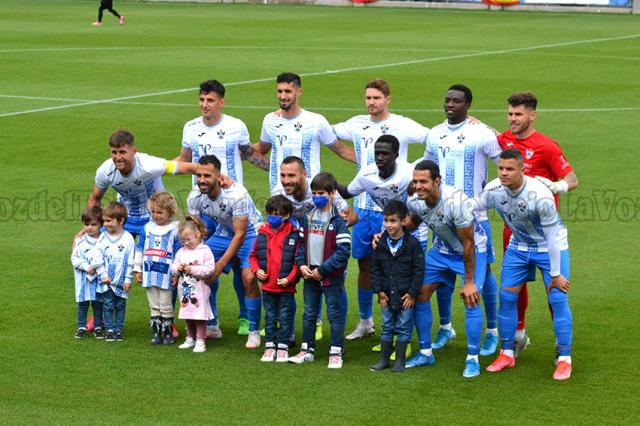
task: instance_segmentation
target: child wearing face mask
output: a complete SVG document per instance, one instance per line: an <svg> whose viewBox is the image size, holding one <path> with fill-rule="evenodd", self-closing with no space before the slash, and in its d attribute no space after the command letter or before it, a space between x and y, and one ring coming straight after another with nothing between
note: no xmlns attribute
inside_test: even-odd
<svg viewBox="0 0 640 426"><path fill-rule="evenodd" d="M302 248L301 242L302 235L297 226L290 219L293 212L293 206L290 200L281 195L270 197L266 204L267 222L260 227L259 231L249 258L251 269L257 280L261 283L263 303L265 314L265 350L261 362L288 362L289 337L294 333L293 326L293 318L295 311L295 286L299 279L299 270L295 260Z"/></svg>
<svg viewBox="0 0 640 426"><path fill-rule="evenodd" d="M304 232L304 249L296 259L304 280L304 299L303 332L301 351L295 356L290 358L290 362L300 364L313 361L315 357L315 333L319 298L324 294L327 306L327 316L330 322L331 338L328 368L339 369L343 366L344 330L345 326L344 285L344 274L351 252L351 237L345 221L333 205L333 200L337 190L337 182L332 174L324 172L315 176L310 184L315 208L300 219L300 225Z"/></svg>

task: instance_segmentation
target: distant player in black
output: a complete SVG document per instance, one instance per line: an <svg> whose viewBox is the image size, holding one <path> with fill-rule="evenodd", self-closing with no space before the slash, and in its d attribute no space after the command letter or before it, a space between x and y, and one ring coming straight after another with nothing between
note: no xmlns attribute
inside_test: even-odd
<svg viewBox="0 0 640 426"><path fill-rule="evenodd" d="M102 26L103 10L107 10L112 13L115 17L119 18L120 25L124 25L124 16L121 16L113 7L113 0L101 0L101 1L98 13L98 20L92 23L93 26Z"/></svg>

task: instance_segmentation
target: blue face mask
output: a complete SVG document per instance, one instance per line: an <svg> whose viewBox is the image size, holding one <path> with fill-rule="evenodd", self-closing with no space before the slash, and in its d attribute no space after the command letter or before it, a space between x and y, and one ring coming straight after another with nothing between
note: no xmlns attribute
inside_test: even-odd
<svg viewBox="0 0 640 426"><path fill-rule="evenodd" d="M268 215L267 216L267 221L271 228L274 229L280 227L284 222L284 218L280 216Z"/></svg>
<svg viewBox="0 0 640 426"><path fill-rule="evenodd" d="M329 199L327 196L312 196L313 202L316 207L320 209L321 208L322 208L328 203Z"/></svg>

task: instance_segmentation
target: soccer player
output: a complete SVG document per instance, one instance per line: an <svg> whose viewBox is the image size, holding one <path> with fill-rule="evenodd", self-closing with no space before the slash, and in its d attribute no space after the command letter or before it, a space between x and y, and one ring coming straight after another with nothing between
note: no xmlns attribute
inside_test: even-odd
<svg viewBox="0 0 640 426"><path fill-rule="evenodd" d="M119 14L113 7L113 0L101 0L99 9L98 14L98 20L92 23L93 26L102 26L103 10L107 10L117 18L119 19L120 25L124 25L125 17Z"/></svg>
<svg viewBox="0 0 640 426"><path fill-rule="evenodd" d="M508 115L509 129L497 136L502 149L515 148L519 149L524 157L525 175L535 177L545 183L554 194L556 204L558 208L558 194L568 192L578 187L578 178L563 153L557 142L538 132L533 128L536 117L537 99L533 93L527 92L520 92L512 94L508 99ZM518 325L515 338L514 355L517 359L520 352L529 345L530 340L525 331L525 316L528 303L528 289L525 281L518 297ZM503 233L503 250L507 249L511 235L509 228L505 225ZM530 282L535 280L535 267L527 278Z"/></svg>
<svg viewBox="0 0 640 426"><path fill-rule="evenodd" d="M281 163L284 158L294 154L303 160L309 180L321 171L320 160L320 144L325 145L343 159L355 163L356 159L354 150L336 139L326 119L322 115L302 109L300 105L300 98L303 92L300 77L296 74L288 72L280 74L277 78L277 90L279 105L279 109L264 117L261 133L261 142L254 145L252 151L247 151L246 155L250 155L254 150L263 156L271 151L270 163L269 168L270 190L276 186Z"/></svg>
<svg viewBox="0 0 640 426"><path fill-rule="evenodd" d="M184 162L167 160L142 153L138 153L134 141L134 136L125 129L116 130L110 137L109 144L111 151L111 159L104 162L97 170L93 190L87 202L87 208L94 207L100 207L101 201L109 187L113 188L118 194L118 201L125 205L128 213L124 229L131 233L134 237L140 233L145 224L149 221L150 215L147 208L149 197L154 193L164 190L161 176L165 174L194 174L196 169L195 164Z"/></svg>
<svg viewBox="0 0 640 426"><path fill-rule="evenodd" d="M200 83L199 102L201 116L189 121L184 125L183 132L181 153L175 160L197 163L200 157L206 155L214 155L221 161L221 173L228 176L238 183L243 184L243 170L241 158L245 157L249 162L265 170L268 166L268 161L257 152L252 150L249 134L245 123L238 119L222 113L225 103L225 88L218 80L208 80ZM195 176L192 184L196 184Z"/></svg>
<svg viewBox="0 0 640 426"><path fill-rule="evenodd" d="M572 332L572 316L568 301L570 263L566 228L563 224L557 211L552 192L540 181L524 174L525 166L524 157L518 149L510 148L501 153L498 169L499 178L489 183L479 198L479 207L486 209L493 208L498 212L512 232L508 248L504 254L501 277L499 324L501 343L500 355L486 370L492 372L515 367L514 342L517 323L517 305L518 295L532 267L537 267L542 273L548 296L548 301L553 311L553 326L555 331L559 356L556 369L553 375L554 380L565 380L570 377L572 369L571 354Z"/></svg>
<svg viewBox="0 0 640 426"><path fill-rule="evenodd" d="M429 129L406 117L388 112L391 99L389 84L383 79L377 78L367 82L364 89L364 99L368 114L355 116L346 121L334 125L333 130L337 138L341 140L350 141L354 144L358 170L375 163L374 144L384 134L394 135L399 140L399 161L407 162L408 144L414 143L425 144ZM353 241L352 254L358 261L359 270L358 277L358 297L360 320L354 331L346 337L350 341L374 333L373 320L373 293L371 289L369 266L373 251L371 245L373 235L381 232L382 216L382 209L366 191L354 199L354 210L358 215L359 221L353 228ZM419 239L426 245L428 230Z"/></svg>
<svg viewBox="0 0 640 426"><path fill-rule="evenodd" d="M383 217L382 210L387 201L394 199L406 202L407 196L407 189L412 179L412 169L411 165L403 161L398 160L399 154L399 141L395 136L387 134L379 137L374 146L375 163L362 167L348 186L338 184L338 190L343 199L349 199L364 193L368 194L380 210L367 212L368 230L373 240L373 235L379 233L383 230ZM373 334L376 330L373 322L372 307L370 307L368 318L362 320L362 312L360 322L355 332L347 336L347 340L352 340ZM370 276L370 258L373 252L372 248L367 258L359 259L359 276L366 275L368 279L359 281L358 286L368 285L367 291L372 294ZM359 293L359 303L362 309L362 299Z"/></svg>
<svg viewBox="0 0 640 426"><path fill-rule="evenodd" d="M439 287L448 286L453 293L457 274L464 280L460 293L465 306L468 353L463 372L464 377L474 377L480 375L480 370L478 357L483 325L483 317L479 302L486 275L487 253L487 238L484 230L473 213L476 206L475 200L468 197L462 190L441 183L442 179L438 165L431 160L424 160L416 164L413 174L413 182L415 193L408 201L409 215L409 229L423 222L432 230L434 237L433 243L426 256L426 265L423 283L418 299L423 305L416 304L424 313L418 317L416 324L420 347L420 352L406 363L408 368L435 364L435 360L431 348L431 337L432 315L430 301L432 295Z"/></svg>
<svg viewBox="0 0 640 426"><path fill-rule="evenodd" d="M488 171L487 160L492 160L496 162L501 151L495 135L491 129L481 123L471 120L468 114L473 99L471 90L466 85L456 84L449 88L444 100L445 121L432 129L428 136L424 159L433 161L438 164L442 174L441 179L443 184L454 187L462 191L469 197L478 196L486 185ZM475 211L475 216L483 228L488 239L486 273L482 293L487 321L487 329L480 355L485 356L495 353L498 341L497 318L497 283L489 265L494 262L490 223L485 211ZM455 331L451 325L451 310L453 287L441 286L437 291L438 306L440 317L440 326L432 349L439 349L446 345L448 341L456 337Z"/></svg>
<svg viewBox="0 0 640 426"><path fill-rule="evenodd" d="M220 184L220 173L221 163L215 155L206 155L199 158L196 170L197 184L190 193L187 200L187 207L190 214L198 217L205 214L215 220L218 225L213 235L207 239L206 243L211 249L216 260L215 271L209 282L213 283L210 300L215 317L217 317L217 302L218 278L222 272L228 273L234 267L234 274L242 275L244 286L244 294L236 293L239 300L244 298L249 322L248 339L245 346L251 350L260 347L260 336L259 327L261 312L260 290L254 281L249 262L249 256L262 221L261 216L245 187L235 182L225 187Z"/></svg>

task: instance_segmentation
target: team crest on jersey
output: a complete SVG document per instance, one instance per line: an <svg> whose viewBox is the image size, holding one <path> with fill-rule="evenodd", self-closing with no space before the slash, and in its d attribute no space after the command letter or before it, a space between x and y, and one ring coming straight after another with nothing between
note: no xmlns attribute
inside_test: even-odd
<svg viewBox="0 0 640 426"><path fill-rule="evenodd" d="M136 185L141 185L142 183L142 179L136 179L132 182Z"/></svg>
<svg viewBox="0 0 640 426"><path fill-rule="evenodd" d="M436 216L438 221L443 222L444 220L444 213L442 209L440 209L436 211Z"/></svg>
<svg viewBox="0 0 640 426"><path fill-rule="evenodd" d="M517 204L517 206L520 211L521 212L525 212L527 207L527 205L525 201L523 200L519 200Z"/></svg>
<svg viewBox="0 0 640 426"><path fill-rule="evenodd" d="M334 227L333 223L332 225L331 223L328 228L329 231L333 231Z"/></svg>
<svg viewBox="0 0 640 426"><path fill-rule="evenodd" d="M124 244L120 244L118 245L118 249L121 253L125 248Z"/></svg>
<svg viewBox="0 0 640 426"><path fill-rule="evenodd" d="M459 144L463 143L466 137L465 138L464 134L460 134L459 136L458 134L457 140Z"/></svg>
<svg viewBox="0 0 640 426"><path fill-rule="evenodd" d="M399 188L397 184L393 183L389 186L389 190L390 190L395 194L397 194L399 192Z"/></svg>
<svg viewBox="0 0 640 426"><path fill-rule="evenodd" d="M223 139L225 135L225 131L222 129L221 129L217 131L217 134L219 139Z"/></svg>
<svg viewBox="0 0 640 426"><path fill-rule="evenodd" d="M162 237L160 236L155 236L154 238L153 245L156 246L161 246L162 244Z"/></svg>
<svg viewBox="0 0 640 426"><path fill-rule="evenodd" d="M387 133L389 129L389 127L386 123L384 124L380 127L381 132L383 135Z"/></svg>
<svg viewBox="0 0 640 426"><path fill-rule="evenodd" d="M534 151L529 149L526 149L525 154L526 159L529 160L533 157L534 153Z"/></svg>
<svg viewBox="0 0 640 426"><path fill-rule="evenodd" d="M294 128L296 132L300 132L302 128L302 124L301 122L298 122L294 123Z"/></svg>
<svg viewBox="0 0 640 426"><path fill-rule="evenodd" d="M219 204L220 210L221 212L225 212L226 210L226 204L221 200Z"/></svg>

